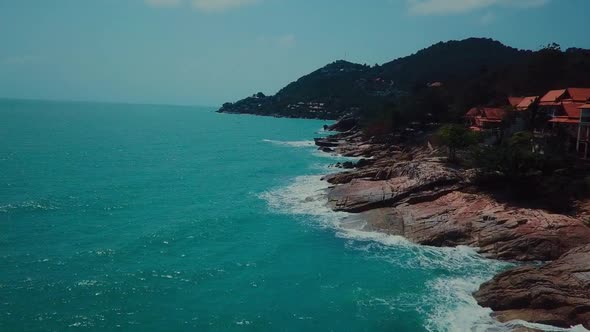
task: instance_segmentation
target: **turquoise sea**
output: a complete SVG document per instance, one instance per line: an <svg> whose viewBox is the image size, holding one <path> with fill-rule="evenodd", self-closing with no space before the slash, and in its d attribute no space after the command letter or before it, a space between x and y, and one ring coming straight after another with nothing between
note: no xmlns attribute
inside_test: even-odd
<svg viewBox="0 0 590 332"><path fill-rule="evenodd" d="M322 121L216 114L212 108L90 103L1 100L0 111L0 331L425 331L500 331L509 327L493 322L487 309L479 307L469 293L508 265L480 257L470 248L440 249L413 245L401 238L359 231L343 223L344 214L332 212L326 208L321 174L337 171L328 167L340 158L317 152L311 139L321 134Z"/></svg>

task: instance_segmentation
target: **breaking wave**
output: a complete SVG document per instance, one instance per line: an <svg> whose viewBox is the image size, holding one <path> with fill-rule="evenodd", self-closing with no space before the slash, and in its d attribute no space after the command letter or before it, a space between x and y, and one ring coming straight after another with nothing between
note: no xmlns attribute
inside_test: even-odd
<svg viewBox="0 0 590 332"><path fill-rule="evenodd" d="M335 212L327 206L327 191L329 184L321 180L321 175L297 176L290 184L259 194L259 198L265 200L269 208L275 213L295 215L303 222L309 223L314 227L331 228L337 237L347 240L346 247L363 252L370 259L379 259L403 268L429 270L446 270L445 276L432 280L426 284L427 294L419 299L413 306L426 315L425 328L429 331L510 331L517 327L523 326L544 331L586 331L582 328L562 329L548 326L517 321L502 324L491 317L491 310L478 305L472 294L484 282L490 279L498 273L512 264L483 258L472 248L465 246L453 248L439 248L417 245L402 237L364 230L365 223L347 212Z"/></svg>
<svg viewBox="0 0 590 332"><path fill-rule="evenodd" d="M271 143L272 144L282 146L294 147L299 148L312 147L316 146L314 141L281 141L265 139L264 138L263 142Z"/></svg>

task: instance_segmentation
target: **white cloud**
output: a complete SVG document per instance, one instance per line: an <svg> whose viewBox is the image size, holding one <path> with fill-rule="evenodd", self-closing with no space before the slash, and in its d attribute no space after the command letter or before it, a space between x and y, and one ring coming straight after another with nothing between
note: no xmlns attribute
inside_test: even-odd
<svg viewBox="0 0 590 332"><path fill-rule="evenodd" d="M236 8L248 5L255 4L259 0L193 0L192 2L194 7L198 10L206 12L221 12L227 10Z"/></svg>
<svg viewBox="0 0 590 332"><path fill-rule="evenodd" d="M145 0L145 3L150 6L155 7L176 7L182 4L182 0Z"/></svg>
<svg viewBox="0 0 590 332"><path fill-rule="evenodd" d="M548 3L551 0L407 0L408 8L409 12L416 15L434 15L457 14L465 13L476 10L495 6L512 7L525 8L542 6Z"/></svg>

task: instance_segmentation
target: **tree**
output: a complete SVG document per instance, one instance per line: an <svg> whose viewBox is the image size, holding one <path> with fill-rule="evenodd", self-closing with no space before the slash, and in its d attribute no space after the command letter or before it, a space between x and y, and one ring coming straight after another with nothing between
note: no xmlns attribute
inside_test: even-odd
<svg viewBox="0 0 590 332"><path fill-rule="evenodd" d="M456 152L460 149L464 149L477 143L477 134L469 130L462 125L454 124L448 124L443 126L439 129L437 133L437 137L441 140L441 143L447 146L448 150L448 156L450 161L456 161L457 159Z"/></svg>
<svg viewBox="0 0 590 332"><path fill-rule="evenodd" d="M546 45L540 47L541 52L542 51L546 50L551 51L556 51L561 52L561 46L557 43L553 42Z"/></svg>
<svg viewBox="0 0 590 332"><path fill-rule="evenodd" d="M546 159L544 155L537 154L533 150L533 135L529 132L522 131L514 134L499 145L486 147L476 157L476 165L482 170L488 173L498 173L503 175L507 179L515 183L526 177L530 174L534 174L545 169Z"/></svg>

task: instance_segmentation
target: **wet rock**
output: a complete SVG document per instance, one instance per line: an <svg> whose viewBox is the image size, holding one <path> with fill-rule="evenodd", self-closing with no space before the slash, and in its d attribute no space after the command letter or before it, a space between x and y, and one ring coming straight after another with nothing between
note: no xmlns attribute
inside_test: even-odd
<svg viewBox="0 0 590 332"><path fill-rule="evenodd" d="M414 242L427 245L448 246L467 245L478 248L479 252L491 258L525 261L549 261L557 258L567 251L590 242L590 228L586 227L582 221L577 218L536 210L506 206L497 202L490 197L482 194L470 194L457 191L453 191L436 199L410 204L406 203L390 209L395 211L380 214L390 216L387 222L379 220L375 214L366 213L367 224L375 230L403 236ZM383 225L392 225L393 232ZM398 229L404 229L401 234ZM403 226L396 225L403 222Z"/></svg>
<svg viewBox="0 0 590 332"><path fill-rule="evenodd" d="M505 321L517 319L563 327L569 327L580 324L590 329L590 245L584 245L569 251L556 260L542 267L528 266L512 269L502 273L483 285L474 295L481 305L493 309L498 320Z"/></svg>
<svg viewBox="0 0 590 332"><path fill-rule="evenodd" d="M355 164L354 163L350 161L346 161L341 164L342 166L342 168L347 169L351 169L355 168Z"/></svg>
<svg viewBox="0 0 590 332"><path fill-rule="evenodd" d="M362 158L356 163L356 167L360 168L369 166L373 164L374 162L373 160L369 159Z"/></svg>
<svg viewBox="0 0 590 332"><path fill-rule="evenodd" d="M336 131L347 131L353 129L358 123L358 119L353 117L344 117L337 121L337 122L330 126L325 126L325 130Z"/></svg>
<svg viewBox="0 0 590 332"><path fill-rule="evenodd" d="M326 147L331 148L339 146L341 143L337 140L335 140L331 138L316 138L314 139L315 145L316 145L320 147Z"/></svg>

